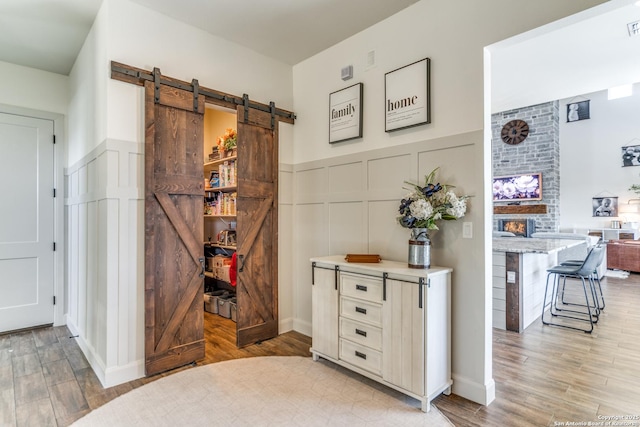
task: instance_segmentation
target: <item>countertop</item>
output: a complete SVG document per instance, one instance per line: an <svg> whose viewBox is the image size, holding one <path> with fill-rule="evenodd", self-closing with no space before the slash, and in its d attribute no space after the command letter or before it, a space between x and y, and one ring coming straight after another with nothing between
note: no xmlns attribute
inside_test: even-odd
<svg viewBox="0 0 640 427"><path fill-rule="evenodd" d="M585 243L584 240L564 239L546 239L534 238L512 237L497 237L493 239L493 252L533 253L549 254Z"/></svg>
<svg viewBox="0 0 640 427"><path fill-rule="evenodd" d="M409 277L426 277L429 275L444 274L452 271L452 268L446 267L431 266L429 269L418 269L408 268L407 262L400 262L387 260L383 260L378 263L359 263L347 262L344 255L332 255L334 256L314 257L309 260L318 264L339 265L342 271L348 271L368 273L382 276L383 273L388 273L389 275Z"/></svg>

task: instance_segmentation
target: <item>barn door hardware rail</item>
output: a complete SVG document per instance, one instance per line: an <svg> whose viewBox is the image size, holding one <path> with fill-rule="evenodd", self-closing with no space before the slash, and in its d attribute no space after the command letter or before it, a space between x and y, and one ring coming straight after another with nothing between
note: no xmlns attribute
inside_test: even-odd
<svg viewBox="0 0 640 427"><path fill-rule="evenodd" d="M141 86L147 81L153 82L155 91L155 101L159 103L159 88L161 84L178 89L194 93L194 111L197 111L197 98L200 96L205 96L205 100L214 104L230 108L235 110L237 106L245 106L245 120L248 120L248 108L270 113L272 117L272 124L274 128L276 119L283 122L293 124L296 118L295 113L280 108L276 108L272 101L269 105L249 100L246 94L241 97L210 89L199 85L198 80L194 79L190 83L169 77L163 76L158 68L148 71L113 61L111 63L111 78Z"/></svg>

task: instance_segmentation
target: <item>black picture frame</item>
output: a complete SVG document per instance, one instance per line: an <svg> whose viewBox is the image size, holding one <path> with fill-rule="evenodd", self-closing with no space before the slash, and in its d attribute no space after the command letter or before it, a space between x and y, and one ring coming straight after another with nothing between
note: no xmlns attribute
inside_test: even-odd
<svg viewBox="0 0 640 427"><path fill-rule="evenodd" d="M358 83L337 91L330 93L329 98L329 144L361 138L363 134L363 83Z"/></svg>
<svg viewBox="0 0 640 427"><path fill-rule="evenodd" d="M385 74L385 132L390 132L431 123L430 90L430 58L425 58L413 63L391 71Z"/></svg>
<svg viewBox="0 0 640 427"><path fill-rule="evenodd" d="M633 145L629 146L625 146L621 147L622 163L622 167L635 166L640 166L640 145Z"/></svg>
<svg viewBox="0 0 640 427"><path fill-rule="evenodd" d="M613 218L618 216L618 196L607 196L605 197L592 197L592 216L595 217Z"/></svg>
<svg viewBox="0 0 640 427"><path fill-rule="evenodd" d="M573 122L583 120L590 119L590 100L583 100L585 101L573 102L567 103L567 116L566 118L567 122Z"/></svg>

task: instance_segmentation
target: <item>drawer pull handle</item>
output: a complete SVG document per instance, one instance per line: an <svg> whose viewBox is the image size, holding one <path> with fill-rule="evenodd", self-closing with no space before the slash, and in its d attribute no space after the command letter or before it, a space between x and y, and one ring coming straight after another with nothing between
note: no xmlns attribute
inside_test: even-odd
<svg viewBox="0 0 640 427"><path fill-rule="evenodd" d="M367 315L365 314L367 314L367 310L363 308L359 307L355 307L355 311L359 313Z"/></svg>
<svg viewBox="0 0 640 427"><path fill-rule="evenodd" d="M366 360L367 356L367 355L358 351L355 351L355 355L358 357L362 358L362 359Z"/></svg>
<svg viewBox="0 0 640 427"><path fill-rule="evenodd" d="M356 290L361 291L367 292L367 286L362 285L358 285L357 283L356 288Z"/></svg>
<svg viewBox="0 0 640 427"><path fill-rule="evenodd" d="M355 329L355 333L364 337L368 336L366 331L363 331L359 329Z"/></svg>

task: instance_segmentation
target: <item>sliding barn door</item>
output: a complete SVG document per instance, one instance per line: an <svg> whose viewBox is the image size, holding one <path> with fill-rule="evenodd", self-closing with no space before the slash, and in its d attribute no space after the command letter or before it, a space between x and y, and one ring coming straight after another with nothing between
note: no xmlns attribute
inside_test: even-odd
<svg viewBox="0 0 640 427"><path fill-rule="evenodd" d="M204 97L200 96L194 105L194 93L162 85L155 89L153 82L146 82L145 87L145 246L145 360L146 374L150 375L184 365L204 357L203 304L203 196L203 125Z"/></svg>
<svg viewBox="0 0 640 427"><path fill-rule="evenodd" d="M273 130L271 114L250 108L246 117L244 107L237 108L238 114L238 174L237 224L238 236L237 323L237 345L241 347L277 336L278 332L278 315L277 256L278 236L277 232L278 214L277 208L278 170L278 152L277 119Z"/></svg>

